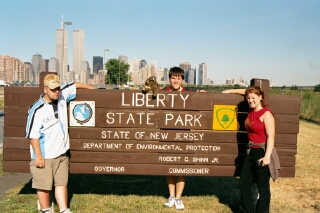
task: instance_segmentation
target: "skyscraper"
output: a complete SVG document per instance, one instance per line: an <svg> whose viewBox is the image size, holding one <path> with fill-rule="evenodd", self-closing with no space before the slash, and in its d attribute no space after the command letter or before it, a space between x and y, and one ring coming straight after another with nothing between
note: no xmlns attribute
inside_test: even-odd
<svg viewBox="0 0 320 213"><path fill-rule="evenodd" d="M152 76L156 76L156 66L154 62L152 62L150 68L151 77Z"/></svg>
<svg viewBox="0 0 320 213"><path fill-rule="evenodd" d="M200 65L199 63L198 76L198 85L206 85L207 83L207 65L205 63L201 63Z"/></svg>
<svg viewBox="0 0 320 213"><path fill-rule="evenodd" d="M140 60L138 59L134 59L130 61L129 65L129 69L128 73L130 76L130 78L132 82L132 84L138 84L139 82L139 75L138 77L139 70Z"/></svg>
<svg viewBox="0 0 320 213"><path fill-rule="evenodd" d="M32 64L29 62L24 62L25 66L25 80L31 82L30 79L30 78L32 71Z"/></svg>
<svg viewBox="0 0 320 213"><path fill-rule="evenodd" d="M32 74L30 79L31 83L35 84L39 84L39 79L40 73L42 70L43 64L43 60L41 55L39 54L34 54L32 57ZM32 81L31 79L32 77Z"/></svg>
<svg viewBox="0 0 320 213"><path fill-rule="evenodd" d="M82 71L78 72L74 72L75 76L75 80L82 83L87 83L89 76L90 72L90 68L89 63L88 61L82 61L80 69Z"/></svg>
<svg viewBox="0 0 320 213"><path fill-rule="evenodd" d="M168 81L169 77L169 69L168 68L164 68L163 75L163 79L162 80L166 82Z"/></svg>
<svg viewBox="0 0 320 213"><path fill-rule="evenodd" d="M128 64L128 57L123 55L120 55L118 58L119 61L123 63Z"/></svg>
<svg viewBox="0 0 320 213"><path fill-rule="evenodd" d="M188 73L188 78L186 80L187 83L191 85L197 84L196 83L196 71L195 67L194 69L191 68Z"/></svg>
<svg viewBox="0 0 320 213"><path fill-rule="evenodd" d="M73 30L73 65L72 69L74 72L76 74L80 75L83 60L84 62L84 31L80 29L75 29L77 30Z"/></svg>
<svg viewBox="0 0 320 213"><path fill-rule="evenodd" d="M151 76L151 67L150 67L145 59L141 59L143 60L140 60L138 76L138 84L144 84L145 80L149 77Z"/></svg>
<svg viewBox="0 0 320 213"><path fill-rule="evenodd" d="M41 72L48 72L49 68L49 59L43 59L42 62L42 68Z"/></svg>
<svg viewBox="0 0 320 213"><path fill-rule="evenodd" d="M179 67L184 70L185 74L185 82L188 83L189 73L191 69L191 64L188 62L183 62L181 63L180 63Z"/></svg>
<svg viewBox="0 0 320 213"><path fill-rule="evenodd" d="M164 69L160 67L156 69L156 78L159 83L163 82ZM165 83L167 83L166 81Z"/></svg>
<svg viewBox="0 0 320 213"><path fill-rule="evenodd" d="M59 68L59 64L57 59L55 57L51 57L49 61L49 66L48 71L50 72L54 72L58 73Z"/></svg>
<svg viewBox="0 0 320 213"><path fill-rule="evenodd" d="M17 81L20 82L24 80L25 80L25 65L22 61L17 58L8 56L1 56L0 54L0 80L2 80L8 83L12 83Z"/></svg>
<svg viewBox="0 0 320 213"><path fill-rule="evenodd" d="M191 69L191 64L188 62L184 62L180 63L179 67L180 65L180 69L181 68L186 72Z"/></svg>
<svg viewBox="0 0 320 213"><path fill-rule="evenodd" d="M61 81L64 82L66 81L65 77L68 69L68 32L63 27L61 28L56 30L56 56L59 66L58 72L60 77Z"/></svg>
<svg viewBox="0 0 320 213"><path fill-rule="evenodd" d="M99 70L98 73L98 77L97 81L98 80L97 84L98 88L105 88L105 82L106 72L103 70Z"/></svg>
<svg viewBox="0 0 320 213"><path fill-rule="evenodd" d="M93 56L93 73L99 74L98 73L99 70L103 70L103 57L99 56Z"/></svg>

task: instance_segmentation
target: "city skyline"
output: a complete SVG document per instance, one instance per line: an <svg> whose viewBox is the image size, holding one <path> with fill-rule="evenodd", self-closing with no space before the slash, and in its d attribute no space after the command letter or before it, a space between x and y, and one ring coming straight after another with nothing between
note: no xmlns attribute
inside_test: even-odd
<svg viewBox="0 0 320 213"><path fill-rule="evenodd" d="M276 86L289 85L315 85L320 83L320 31L319 18L320 1L314 1L270 1L266 2L246 1L233 1L229 2L211 1L201 1L201 5L195 1L185 1L182 6L176 2L167 1L155 2L142 1L121 3L117 1L99 1L95 5L81 0L75 7L75 1L62 2L58 1L54 4L45 3L37 5L33 3L13 0L2 4L4 9L0 16L5 21L0 41L0 55L7 55L18 58L23 61L31 61L33 55L38 53L47 59L55 56L55 30L59 28L60 16L64 15L65 20L72 21L72 26L66 27L69 33L74 29L83 29L86 33L84 58L92 64L92 56L103 56L105 48L110 49L105 58L116 58L120 55L128 56L129 60L136 58L143 58L149 63L156 59L159 66L164 68L178 65L184 61L188 61L193 67L206 62L208 69L208 77L216 83L224 83L226 79L236 79L267 78ZM30 13L31 8L41 8L38 13ZM69 51L69 65L72 61L71 51ZM70 41L68 49L73 48Z"/></svg>

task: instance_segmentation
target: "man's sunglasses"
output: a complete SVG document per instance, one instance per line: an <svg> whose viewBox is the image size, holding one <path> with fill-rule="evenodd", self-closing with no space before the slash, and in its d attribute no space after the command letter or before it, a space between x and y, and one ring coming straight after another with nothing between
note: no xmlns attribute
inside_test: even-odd
<svg viewBox="0 0 320 213"><path fill-rule="evenodd" d="M51 89L49 88L51 92L55 92L60 91L60 87L55 87L57 88Z"/></svg>

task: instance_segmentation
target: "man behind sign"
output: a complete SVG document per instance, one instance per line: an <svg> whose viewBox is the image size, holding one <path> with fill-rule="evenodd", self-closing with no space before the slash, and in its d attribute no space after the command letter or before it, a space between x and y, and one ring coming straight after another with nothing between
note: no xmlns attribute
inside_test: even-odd
<svg viewBox="0 0 320 213"><path fill-rule="evenodd" d="M32 176L32 187L37 189L37 194L41 208L40 212L47 213L51 213L50 202L50 192L54 183L55 187L55 197L59 207L60 212L67 213L71 212L67 205L67 190L69 163L69 159L67 152L69 149L69 140L67 114L67 104L76 97L76 88L94 89L91 86L79 83L71 83L60 87L60 81L58 75L54 74L47 74L44 79L44 90L38 101L37 101L29 108L26 129L26 138L30 139L30 148L31 156L30 169Z"/></svg>

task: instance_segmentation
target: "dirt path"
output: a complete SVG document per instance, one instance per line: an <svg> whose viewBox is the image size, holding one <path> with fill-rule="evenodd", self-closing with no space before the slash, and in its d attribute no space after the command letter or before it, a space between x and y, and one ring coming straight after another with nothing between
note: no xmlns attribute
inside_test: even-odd
<svg viewBox="0 0 320 213"><path fill-rule="evenodd" d="M0 200L1 200L7 191L12 188L22 183L26 183L30 180L31 176L29 173L5 173L1 176L0 177ZM0 154L2 154L3 150L2 148L3 144L3 120L4 118L3 113L4 112L0 111ZM0 159L1 161L3 160L1 159Z"/></svg>
<svg viewBox="0 0 320 213"><path fill-rule="evenodd" d="M30 173L6 173L2 176L0 176L0 200L4 197L5 193L10 189L18 185L19 184L26 183L30 180L31 176Z"/></svg>

